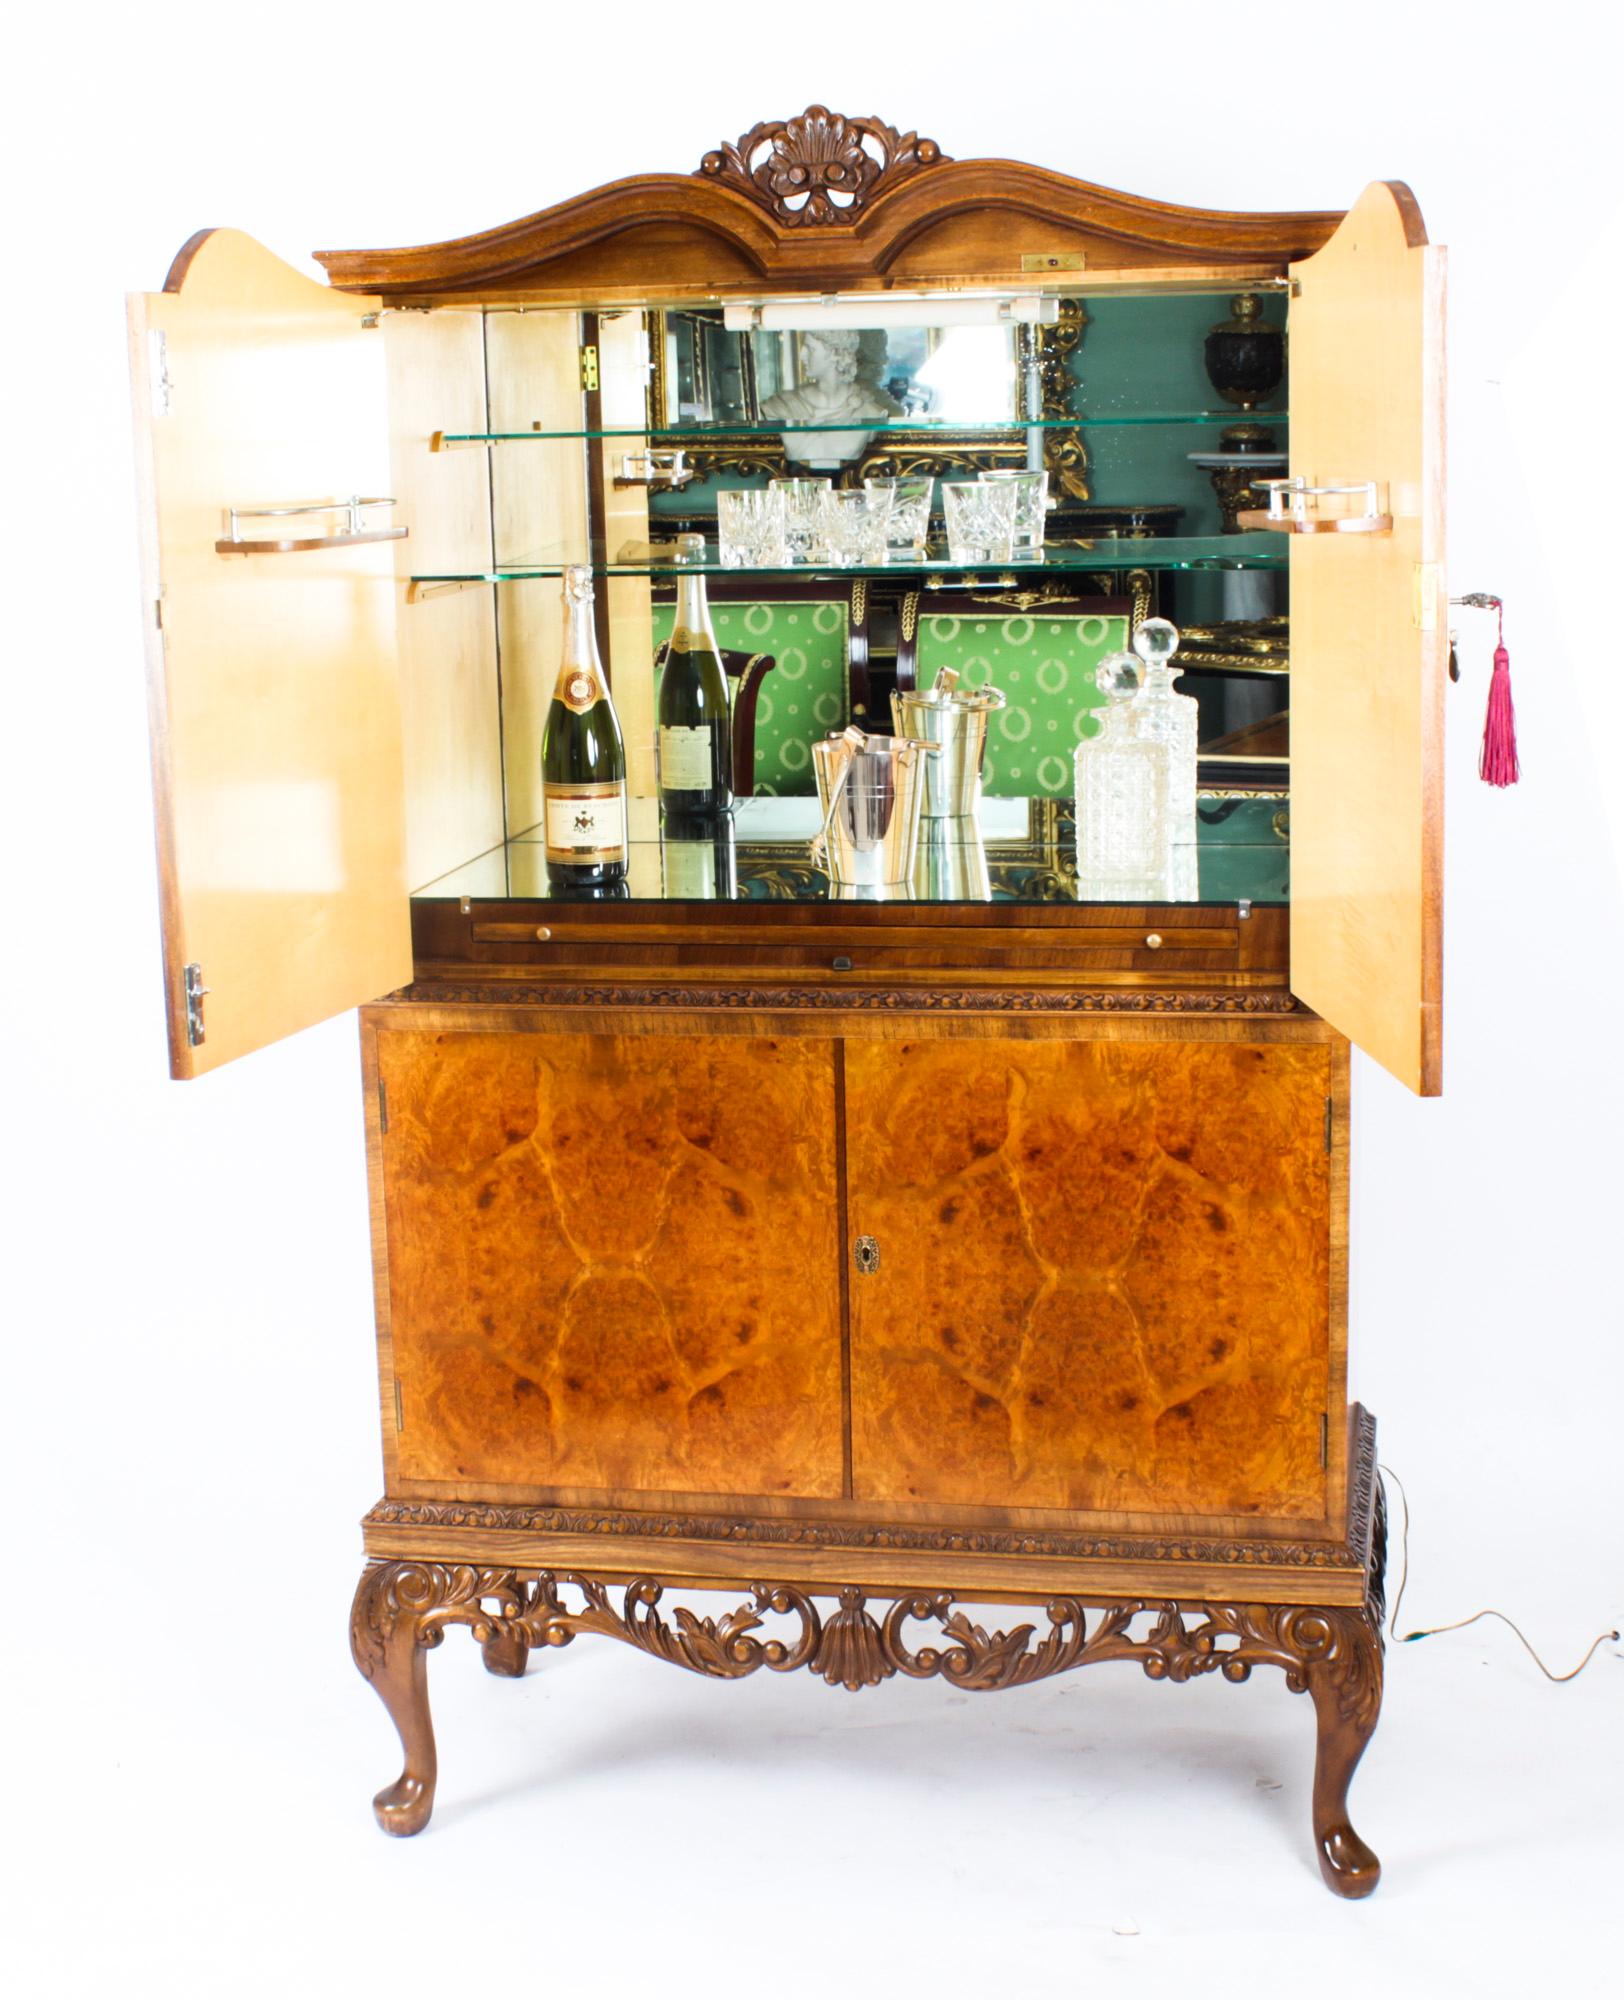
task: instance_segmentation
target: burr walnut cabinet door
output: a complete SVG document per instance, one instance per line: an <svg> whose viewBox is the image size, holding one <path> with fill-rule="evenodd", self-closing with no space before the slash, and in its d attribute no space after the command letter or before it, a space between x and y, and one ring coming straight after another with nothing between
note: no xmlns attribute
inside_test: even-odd
<svg viewBox="0 0 1624 2000"><path fill-rule="evenodd" d="M857 1499L1130 1512L1324 1518L1328 1488L1322 1459L1332 1387L1332 1247L1328 1101L1339 1091L1330 1045L1293 1043L937 1040L846 1045L849 1224L858 1241L851 1280L853 1481Z"/></svg>
<svg viewBox="0 0 1624 2000"><path fill-rule="evenodd" d="M394 1472L404 1481L594 1490L828 1496L843 1491L843 1428L834 1046L828 1040L571 1033L381 1031L376 1056L386 1109L381 1158L387 1252L387 1320L400 1396Z"/></svg>
<svg viewBox="0 0 1624 2000"><path fill-rule="evenodd" d="M1428 244L1412 195L1400 184L1378 183L1367 191L1319 253L1291 268L1298 290L1291 302L1291 471L1315 487L1376 482L1378 512L1391 514L1391 529L1373 533L1324 532L1290 535L1291 673L1291 984L1295 994L1414 1091L1435 1095L1441 1087L1443 736L1448 614L1444 581L1444 250ZM1327 514L1361 515L1365 498L1348 493L1315 502Z"/></svg>
<svg viewBox="0 0 1624 2000"><path fill-rule="evenodd" d="M164 292L130 299L149 701L172 1074L188 1078L402 985L411 977L392 543L336 540L342 516L243 517L239 539L295 544L278 552L220 553L227 511L390 493L384 346L365 323L372 300L333 294L236 231L213 230L192 241L177 259ZM187 967L204 989L200 1033L188 1027Z"/></svg>

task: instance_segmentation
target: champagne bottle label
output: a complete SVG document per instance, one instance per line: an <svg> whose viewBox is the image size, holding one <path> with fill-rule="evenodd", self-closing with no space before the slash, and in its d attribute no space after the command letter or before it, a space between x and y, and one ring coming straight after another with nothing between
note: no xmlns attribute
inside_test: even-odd
<svg viewBox="0 0 1624 2000"><path fill-rule="evenodd" d="M547 785L545 807L545 845L548 859L579 865L624 859L626 842L624 794L619 785Z"/></svg>
<svg viewBox="0 0 1624 2000"><path fill-rule="evenodd" d="M677 791L706 791L713 783L712 749L714 724L703 724L695 726L663 725L658 731L659 781L662 789Z"/></svg>
<svg viewBox="0 0 1624 2000"><path fill-rule="evenodd" d="M719 895L715 848L710 840L667 839L662 844L661 856L664 895L671 899L712 900Z"/></svg>
<svg viewBox="0 0 1624 2000"><path fill-rule="evenodd" d="M586 667L575 667L563 675L557 690L559 698L566 708L576 713L584 713L604 698L604 688L598 676Z"/></svg>

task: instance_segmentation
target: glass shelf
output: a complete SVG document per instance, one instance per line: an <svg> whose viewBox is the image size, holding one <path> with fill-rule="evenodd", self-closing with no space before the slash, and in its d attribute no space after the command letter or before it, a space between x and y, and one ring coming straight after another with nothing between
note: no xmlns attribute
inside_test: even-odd
<svg viewBox="0 0 1624 2000"><path fill-rule="evenodd" d="M1146 570L1216 572L1243 570L1286 571L1289 562L1287 537L1267 530L1196 538L1123 536L1048 546L1040 560L1018 560L1009 564L953 563L943 551L921 559L841 568L815 562L749 570L720 564L716 543L707 540L701 559L678 560L674 544L624 544L621 555L607 560L600 549L588 559L579 550L547 549L487 568L415 572L411 581L420 585L499 582L556 577L571 564L588 563L597 576L670 576L694 572L733 578L751 576L816 580L897 576L925 578L925 585L971 580L1010 589L1046 575Z"/></svg>
<svg viewBox="0 0 1624 2000"><path fill-rule="evenodd" d="M655 800L631 799L628 879L612 896L616 903L820 903L893 902L1022 905L1189 903L1283 905L1289 900L1288 804L1284 795L1239 798L1201 794L1195 848L1179 850L1167 879L1128 885L1083 883L1077 879L1073 805L1069 799L985 799L977 821L921 821L921 886L839 891L808 855L822 816L815 798L759 796L738 803L729 835L697 841L663 839ZM600 901L608 898L565 896L551 884L539 827L516 837L415 891L414 900Z"/></svg>
<svg viewBox="0 0 1624 2000"><path fill-rule="evenodd" d="M716 421L703 424L675 424L651 431L648 427L604 426L592 429L499 431L476 433L435 432L439 448L488 445L514 442L595 439L649 439L700 446L709 441L731 438L813 434L936 435L952 440L1007 437L1011 432L1036 429L1083 430L1140 426L1237 426L1248 422L1284 426L1290 421L1287 412L1226 410L1170 412L1107 411L1028 419L1014 417L976 421L917 417L878 421L847 419L826 424Z"/></svg>

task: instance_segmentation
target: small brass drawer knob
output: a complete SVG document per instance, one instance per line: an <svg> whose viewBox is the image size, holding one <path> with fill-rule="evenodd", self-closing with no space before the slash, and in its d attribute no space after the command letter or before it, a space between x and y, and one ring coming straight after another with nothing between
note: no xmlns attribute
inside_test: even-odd
<svg viewBox="0 0 1624 2000"><path fill-rule="evenodd" d="M537 926L535 935L538 941L543 942L550 941L552 934L549 926Z"/></svg>
<svg viewBox="0 0 1624 2000"><path fill-rule="evenodd" d="M1145 943L1148 949L1158 949L1162 947L1163 941L1161 934L1152 931L1146 936Z"/></svg>

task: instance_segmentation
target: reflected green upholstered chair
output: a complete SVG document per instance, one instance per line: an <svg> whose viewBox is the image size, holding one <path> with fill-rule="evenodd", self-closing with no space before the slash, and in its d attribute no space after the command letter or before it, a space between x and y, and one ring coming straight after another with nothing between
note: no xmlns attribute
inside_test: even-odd
<svg viewBox="0 0 1624 2000"><path fill-rule="evenodd" d="M990 683L1004 692L1007 705L990 718L983 767L983 789L988 796L1069 796L1073 787L1073 753L1078 742L1093 732L1089 717L1104 699L1095 682L1095 671L1107 655L1127 647L1131 612L1126 600L1068 601L1063 611L1038 606L1026 612L964 596L923 612L918 621L916 675L919 686L928 686L942 667L955 668L967 689Z"/></svg>
<svg viewBox="0 0 1624 2000"><path fill-rule="evenodd" d="M850 718L849 672L852 623L849 605L837 595L821 599L756 598L752 601L726 602L719 587L711 588L711 612L719 645L726 651L771 655L777 666L758 686L754 715L754 793L769 795L809 795L815 792L810 745L819 738L843 727ZM662 649L673 627L674 606L656 602L653 615L656 646Z"/></svg>

